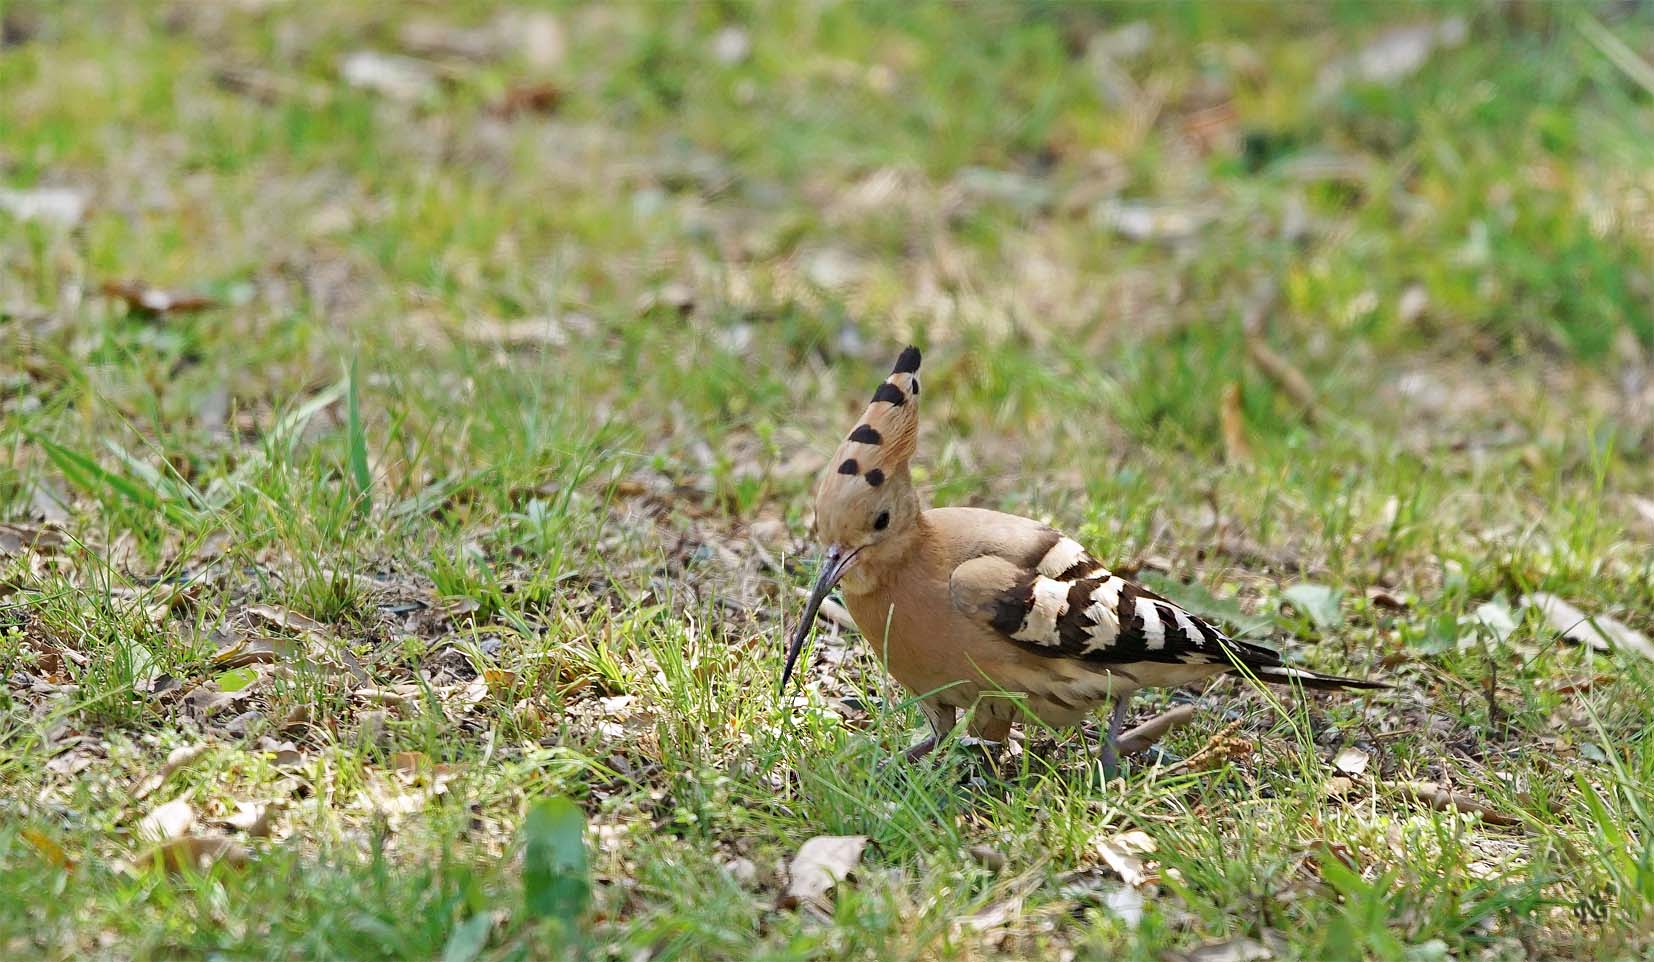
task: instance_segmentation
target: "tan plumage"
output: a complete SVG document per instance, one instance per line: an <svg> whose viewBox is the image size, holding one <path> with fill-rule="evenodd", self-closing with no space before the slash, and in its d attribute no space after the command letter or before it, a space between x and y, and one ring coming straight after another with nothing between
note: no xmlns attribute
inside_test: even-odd
<svg viewBox="0 0 1654 962"><path fill-rule="evenodd" d="M1116 704L1104 753L1104 766L1113 770L1113 747L1130 695L1140 688L1190 684L1240 670L1263 680L1323 688L1376 688L1384 685L1286 667L1274 651L1234 639L1148 589L1109 572L1074 541L1038 521L969 507L921 510L908 467L917 446L920 354L909 346L829 465L816 492L816 533L827 548L819 580L788 653L783 688L821 602L838 583L852 616L893 678L919 697L934 734L909 755L923 754L952 726L960 710L970 711L972 732L984 738L1003 740L1014 721L1031 716L1051 726L1074 726L1106 701Z"/></svg>

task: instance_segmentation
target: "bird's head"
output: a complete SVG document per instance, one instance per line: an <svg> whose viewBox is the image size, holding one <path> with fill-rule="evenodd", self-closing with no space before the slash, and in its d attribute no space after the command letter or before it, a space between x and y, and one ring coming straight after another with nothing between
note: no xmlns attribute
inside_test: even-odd
<svg viewBox="0 0 1654 962"><path fill-rule="evenodd" d="M819 606L846 573L881 547L910 533L919 516L919 505L913 489L909 463L917 447L920 351L911 345L902 351L891 373L877 389L869 406L830 460L816 491L815 535L825 548L820 571L801 623L790 646L782 683L783 689Z"/></svg>

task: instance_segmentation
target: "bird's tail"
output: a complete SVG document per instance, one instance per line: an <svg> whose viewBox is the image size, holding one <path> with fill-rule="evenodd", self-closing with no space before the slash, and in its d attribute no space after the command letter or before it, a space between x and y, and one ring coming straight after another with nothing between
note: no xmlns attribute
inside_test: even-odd
<svg viewBox="0 0 1654 962"><path fill-rule="evenodd" d="M1393 686L1381 682L1349 678L1279 665L1273 666L1258 666L1248 665L1246 669L1263 681L1286 685L1297 685L1307 689L1322 690L1344 690L1351 689L1364 690L1387 689Z"/></svg>

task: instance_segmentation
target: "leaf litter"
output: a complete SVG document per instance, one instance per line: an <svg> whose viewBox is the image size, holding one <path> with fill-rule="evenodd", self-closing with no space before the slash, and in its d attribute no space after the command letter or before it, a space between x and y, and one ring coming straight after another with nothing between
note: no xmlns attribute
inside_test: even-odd
<svg viewBox="0 0 1654 962"><path fill-rule="evenodd" d="M867 836L817 836L806 841L790 862L788 868L788 883L782 899L782 907L793 907L806 903L825 908L825 896L838 884L850 876L859 862L868 841Z"/></svg>

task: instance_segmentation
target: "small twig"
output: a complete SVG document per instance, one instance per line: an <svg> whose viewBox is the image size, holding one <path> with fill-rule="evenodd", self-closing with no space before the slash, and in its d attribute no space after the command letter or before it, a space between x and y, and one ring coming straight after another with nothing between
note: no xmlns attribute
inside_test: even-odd
<svg viewBox="0 0 1654 962"><path fill-rule="evenodd" d="M1478 800L1430 782L1387 781L1379 784L1404 796L1438 810L1474 814L1490 825L1508 826L1521 824L1518 819L1500 813Z"/></svg>
<svg viewBox="0 0 1654 962"><path fill-rule="evenodd" d="M1316 392L1306 376L1259 337L1248 337L1247 342L1248 355L1264 374L1300 408L1305 420L1313 423L1316 417Z"/></svg>
<svg viewBox="0 0 1654 962"><path fill-rule="evenodd" d="M1195 706L1186 704L1177 706L1125 732L1118 741L1118 748L1121 754L1133 754L1146 750L1170 732L1188 725L1196 715Z"/></svg>

